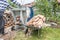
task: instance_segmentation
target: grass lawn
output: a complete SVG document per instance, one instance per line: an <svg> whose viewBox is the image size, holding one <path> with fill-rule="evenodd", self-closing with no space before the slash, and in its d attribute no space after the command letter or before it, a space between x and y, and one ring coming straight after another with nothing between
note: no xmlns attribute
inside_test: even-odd
<svg viewBox="0 0 60 40"><path fill-rule="evenodd" d="M17 32L17 34L15 38L13 39L16 40L60 40L60 29L47 27L48 28L44 28L40 30L40 35L38 39L37 32L33 32L32 36L28 37L25 37L23 32L21 31Z"/></svg>

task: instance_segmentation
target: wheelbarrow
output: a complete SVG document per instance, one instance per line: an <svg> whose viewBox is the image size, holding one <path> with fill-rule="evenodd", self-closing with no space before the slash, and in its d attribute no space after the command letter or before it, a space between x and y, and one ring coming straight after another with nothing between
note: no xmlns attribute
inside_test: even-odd
<svg viewBox="0 0 60 40"><path fill-rule="evenodd" d="M34 27L33 25L29 26L22 24L23 25L28 28L25 30L25 36L29 36L34 32L32 31L36 31L37 29L38 38L40 35L40 29L42 29L42 26L38 27Z"/></svg>

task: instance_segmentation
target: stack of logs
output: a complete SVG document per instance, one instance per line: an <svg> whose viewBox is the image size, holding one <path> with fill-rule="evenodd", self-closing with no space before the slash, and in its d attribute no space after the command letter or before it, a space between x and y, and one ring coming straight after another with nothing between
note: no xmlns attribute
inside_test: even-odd
<svg viewBox="0 0 60 40"><path fill-rule="evenodd" d="M4 13L5 24L5 28L10 27L16 25L20 25L20 16L17 16L16 18L16 22L14 22L14 19L11 12L6 10ZM35 16L29 21L27 22L27 26L32 26L37 27L42 26L45 22L45 17L44 16L39 14L40 15Z"/></svg>
<svg viewBox="0 0 60 40"><path fill-rule="evenodd" d="M27 26L31 26L38 27L40 26L41 27L45 21L45 17L44 16L39 14L40 15L34 16L28 23L27 21Z"/></svg>
<svg viewBox="0 0 60 40"><path fill-rule="evenodd" d="M11 11L6 10L4 13L4 17L5 23L5 28L7 28L15 25L14 19L12 15Z"/></svg>

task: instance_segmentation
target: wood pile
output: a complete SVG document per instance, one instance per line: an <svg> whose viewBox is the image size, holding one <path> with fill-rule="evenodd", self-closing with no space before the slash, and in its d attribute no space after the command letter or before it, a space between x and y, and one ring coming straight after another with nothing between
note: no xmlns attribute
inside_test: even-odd
<svg viewBox="0 0 60 40"><path fill-rule="evenodd" d="M34 16L28 23L27 21L27 26L32 26L37 27L41 27L45 21L45 17L42 15L36 15L38 16Z"/></svg>
<svg viewBox="0 0 60 40"><path fill-rule="evenodd" d="M11 12L7 10L4 12L4 16L5 24L5 28L10 27L15 25L14 19Z"/></svg>

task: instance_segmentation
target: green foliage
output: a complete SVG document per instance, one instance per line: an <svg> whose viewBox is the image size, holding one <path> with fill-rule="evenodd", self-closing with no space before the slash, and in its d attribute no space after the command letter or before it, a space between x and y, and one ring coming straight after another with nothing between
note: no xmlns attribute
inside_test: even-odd
<svg viewBox="0 0 60 40"><path fill-rule="evenodd" d="M51 16L52 10L52 6L48 0L37 0L36 4L36 8L38 8L39 12L46 16L47 18L47 16Z"/></svg>
<svg viewBox="0 0 60 40"><path fill-rule="evenodd" d="M36 14L39 13L43 15L45 15L45 17L49 20L54 20L55 21L60 19L60 16L58 13L59 16L57 16L57 14L56 10L57 12L60 7L59 8L57 0L49 0L51 1L45 0L36 0L36 5L34 6L38 9L36 13Z"/></svg>

